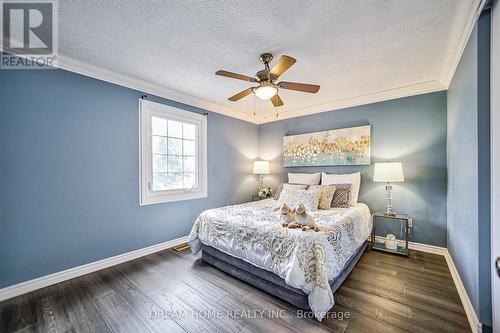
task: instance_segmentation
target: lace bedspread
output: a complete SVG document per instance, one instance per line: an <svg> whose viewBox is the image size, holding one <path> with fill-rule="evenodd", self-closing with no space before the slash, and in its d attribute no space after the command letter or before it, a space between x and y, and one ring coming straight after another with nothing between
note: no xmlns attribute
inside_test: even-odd
<svg viewBox="0 0 500 333"><path fill-rule="evenodd" d="M291 286L303 290L308 296L309 304L317 319L321 320L335 303L329 282L339 275L349 259L366 240L371 232L372 220L368 207L360 202L353 207L340 209L320 210L309 213L314 216L316 223L320 228L319 232L309 231L305 232L299 229L289 229L282 227L278 212L273 211L277 204L274 199L259 201L207 210L201 213L196 220L189 237L189 243L194 253L199 252L202 243L279 275Z"/></svg>

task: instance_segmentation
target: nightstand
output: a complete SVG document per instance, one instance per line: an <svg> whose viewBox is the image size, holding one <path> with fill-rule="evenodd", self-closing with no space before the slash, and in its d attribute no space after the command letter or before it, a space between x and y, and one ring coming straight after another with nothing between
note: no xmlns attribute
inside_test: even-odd
<svg viewBox="0 0 500 333"><path fill-rule="evenodd" d="M270 198L272 197L268 197L256 195L252 195L252 201L257 201Z"/></svg>
<svg viewBox="0 0 500 333"><path fill-rule="evenodd" d="M409 256L408 243L408 237L413 220L405 214L387 215L383 213L373 213L373 228L371 238L371 249L374 250L383 251L405 256ZM381 236L376 236L377 221L381 221L382 220L388 221L400 224L400 230L399 239L396 239L397 247L394 249L387 248L385 244L385 237Z"/></svg>

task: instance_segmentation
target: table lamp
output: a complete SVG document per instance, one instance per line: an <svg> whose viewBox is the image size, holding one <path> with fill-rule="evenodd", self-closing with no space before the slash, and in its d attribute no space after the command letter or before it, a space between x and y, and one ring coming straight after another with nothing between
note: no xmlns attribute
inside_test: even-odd
<svg viewBox="0 0 500 333"><path fill-rule="evenodd" d="M384 163L374 163L374 169L373 182L386 182L386 195L387 203L385 215L389 215L392 216L396 215L392 208L392 187L391 183L396 182L404 182L404 177L403 170L401 162L388 162Z"/></svg>
<svg viewBox="0 0 500 333"><path fill-rule="evenodd" d="M263 179L263 175L266 174L270 174L270 170L269 163L270 162L262 160L258 160L253 162L253 174L255 174L259 175L259 193L262 189Z"/></svg>

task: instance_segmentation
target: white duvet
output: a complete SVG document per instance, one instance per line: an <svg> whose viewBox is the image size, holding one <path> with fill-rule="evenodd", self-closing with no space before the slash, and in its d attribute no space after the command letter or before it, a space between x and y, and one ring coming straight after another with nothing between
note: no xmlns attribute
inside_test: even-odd
<svg viewBox="0 0 500 333"><path fill-rule="evenodd" d="M372 231L372 218L368 207L361 203L349 208L322 210L310 212L320 228L319 232L309 231L305 232L299 229L289 229L282 227L278 213L273 210L277 204L275 200L269 199L254 202L208 210L201 213L196 220L189 237L189 242L193 252L197 253L201 248L201 243L205 244L279 275L291 286L303 290L308 296L309 304L317 319L321 320L334 304L333 296L329 282L338 276L349 259L366 240Z"/></svg>

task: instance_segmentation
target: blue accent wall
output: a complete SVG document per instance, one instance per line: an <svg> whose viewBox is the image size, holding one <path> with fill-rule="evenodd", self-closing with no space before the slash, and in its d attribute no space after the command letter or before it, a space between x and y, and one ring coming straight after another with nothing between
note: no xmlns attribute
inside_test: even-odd
<svg viewBox="0 0 500 333"><path fill-rule="evenodd" d="M208 198L139 207L139 165L138 108L141 92L61 70L2 70L0 76L0 288L73 267L187 235L197 215L206 209L250 200L257 188L257 178L251 174L252 162L258 155L258 126L214 113L208 114ZM198 113L204 110L155 97L149 99Z"/></svg>
<svg viewBox="0 0 500 333"><path fill-rule="evenodd" d="M448 218L447 231L448 248L466 290L480 321L485 325L491 326L491 283L490 201L490 10L482 13L470 37L448 91L447 149L448 171Z"/></svg>
<svg viewBox="0 0 500 333"><path fill-rule="evenodd" d="M446 92L432 93L322 113L259 125L259 157L271 160L271 175L264 179L269 186L276 186L278 182L287 180L287 172L310 172L349 173L361 171L362 179L359 201L368 204L372 212L385 210L385 184L372 182L373 166L302 167L282 168L282 160L283 136L370 124L372 125L372 163L386 161L402 161L406 182L393 184L393 206L396 211L409 214L414 220L414 227L410 241L439 246L446 246Z"/></svg>

